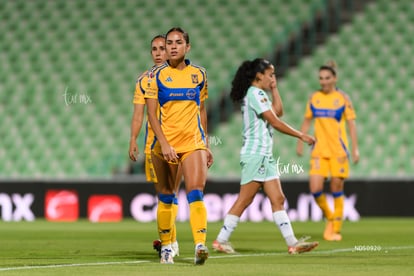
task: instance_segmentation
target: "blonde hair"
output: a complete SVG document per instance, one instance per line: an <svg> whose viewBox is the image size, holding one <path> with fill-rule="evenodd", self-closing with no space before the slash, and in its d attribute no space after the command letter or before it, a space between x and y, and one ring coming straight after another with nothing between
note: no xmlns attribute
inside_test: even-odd
<svg viewBox="0 0 414 276"><path fill-rule="evenodd" d="M323 70L327 70L331 71L334 76L337 76L337 67L338 67L336 62L333 60L328 60L325 64L325 65L320 66L319 71Z"/></svg>

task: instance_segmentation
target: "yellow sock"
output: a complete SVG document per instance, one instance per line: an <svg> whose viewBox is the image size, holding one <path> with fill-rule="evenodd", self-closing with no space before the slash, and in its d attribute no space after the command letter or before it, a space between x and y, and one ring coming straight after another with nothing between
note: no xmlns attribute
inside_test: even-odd
<svg viewBox="0 0 414 276"><path fill-rule="evenodd" d="M334 204L333 223L333 229L335 233L340 233L341 231L343 219L344 199L344 194L342 190L341 192L333 193L334 200Z"/></svg>
<svg viewBox="0 0 414 276"><path fill-rule="evenodd" d="M172 230L174 222L172 202L173 195L162 195L160 193L160 199L158 203L157 214L157 223L159 235L160 240L162 245L166 245L171 244L172 240ZM170 203L170 197L172 197Z"/></svg>
<svg viewBox="0 0 414 276"><path fill-rule="evenodd" d="M177 240L176 235L176 219L178 212L178 206L176 202L174 200L174 203L172 205L173 224L173 225L171 233L171 238L172 242L175 242Z"/></svg>
<svg viewBox="0 0 414 276"><path fill-rule="evenodd" d="M206 241L207 223L207 211L204 204L203 199L203 193L198 190L194 190L188 193L187 198L189 203L190 215L190 223L192 231L194 242L195 245L200 244L204 245Z"/></svg>
<svg viewBox="0 0 414 276"><path fill-rule="evenodd" d="M332 220L333 218L333 213L330 208L327 201L325 194L321 191L313 194L314 197L316 202L321 209L324 215L328 220Z"/></svg>

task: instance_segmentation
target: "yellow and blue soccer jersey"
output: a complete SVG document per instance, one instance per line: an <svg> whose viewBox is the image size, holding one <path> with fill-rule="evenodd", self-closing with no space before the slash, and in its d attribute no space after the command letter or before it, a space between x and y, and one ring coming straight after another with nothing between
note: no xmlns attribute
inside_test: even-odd
<svg viewBox="0 0 414 276"><path fill-rule="evenodd" d="M204 101L208 98L207 80L206 72L204 68L191 64L189 60L186 61L187 66L181 70L171 67L166 63L158 67L150 72L147 85L145 88L144 98L158 99L160 110L160 121L163 132L167 140L177 153L189 152L198 149L206 149L205 134L201 124L200 111L200 103Z"/></svg>
<svg viewBox="0 0 414 276"><path fill-rule="evenodd" d="M144 96L145 89L144 91L143 85L146 85L148 81L148 71L146 71L141 75L139 76L136 83L134 95L133 100L133 104L140 104L144 105L146 104ZM150 154L151 152L151 144L154 139L154 134L148 120L146 120L145 127L146 130L145 135L145 146L144 153L146 154Z"/></svg>
<svg viewBox="0 0 414 276"><path fill-rule="evenodd" d="M348 144L345 126L345 121L355 119L356 115L350 99L344 92L337 90L329 93L325 93L321 91L314 92L310 97L306 107L305 118L311 119L315 119L315 123L314 127L316 142L312 150L312 157L320 157L324 158L337 157L344 157L349 155L348 148Z"/></svg>
<svg viewBox="0 0 414 276"><path fill-rule="evenodd" d="M142 84L147 82L148 71L145 71L144 73L139 76L136 82L133 100L133 104L143 104L145 105L144 91L142 87Z"/></svg>

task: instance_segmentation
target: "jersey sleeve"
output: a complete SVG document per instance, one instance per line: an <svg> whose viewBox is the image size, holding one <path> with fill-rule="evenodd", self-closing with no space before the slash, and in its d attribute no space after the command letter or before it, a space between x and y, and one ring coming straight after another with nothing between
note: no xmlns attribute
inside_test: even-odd
<svg viewBox="0 0 414 276"><path fill-rule="evenodd" d="M200 92L200 101L205 101L208 97L208 87L207 74L205 70L201 70L201 71L203 78L203 85Z"/></svg>
<svg viewBox="0 0 414 276"><path fill-rule="evenodd" d="M147 80L145 84L144 82L142 86L144 93L144 98L147 99L147 98L158 99L158 90L157 77L156 77L159 72L158 70L150 70L147 75Z"/></svg>
<svg viewBox="0 0 414 276"><path fill-rule="evenodd" d="M345 109L344 113L346 121L347 120L351 120L356 119L356 113L353 107L352 101L350 100L349 96L345 94Z"/></svg>
<svg viewBox="0 0 414 276"><path fill-rule="evenodd" d="M136 83L135 88L133 100L133 104L145 104L144 92L142 86L142 84L147 82L146 77L147 73L144 73L138 78Z"/></svg>
<svg viewBox="0 0 414 276"><path fill-rule="evenodd" d="M312 119L313 117L313 113L311 109L312 99L313 93L309 98L306 105L305 111L304 118L308 119Z"/></svg>
<svg viewBox="0 0 414 276"><path fill-rule="evenodd" d="M271 103L267 95L264 91L260 90L254 90L253 93L249 93L249 100L250 106L256 113L257 114L261 114L269 110L271 110Z"/></svg>

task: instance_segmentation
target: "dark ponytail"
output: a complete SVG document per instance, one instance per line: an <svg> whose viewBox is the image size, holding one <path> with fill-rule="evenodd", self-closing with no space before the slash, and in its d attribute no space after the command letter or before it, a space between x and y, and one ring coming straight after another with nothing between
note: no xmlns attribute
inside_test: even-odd
<svg viewBox="0 0 414 276"><path fill-rule="evenodd" d="M258 58L252 61L247 60L242 63L238 69L234 77L232 82L232 86L230 94L230 98L235 102L239 102L246 96L248 88L250 87L252 82L256 79L256 74L260 72L260 73L264 73L265 70L271 66L270 62L262 58Z"/></svg>

